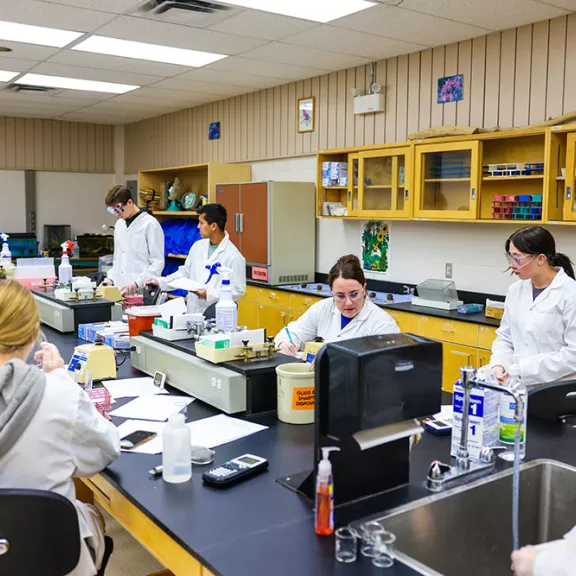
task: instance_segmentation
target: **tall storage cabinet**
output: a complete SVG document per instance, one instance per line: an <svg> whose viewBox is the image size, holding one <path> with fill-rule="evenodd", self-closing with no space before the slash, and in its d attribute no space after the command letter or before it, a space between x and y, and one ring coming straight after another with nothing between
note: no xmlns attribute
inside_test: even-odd
<svg viewBox="0 0 576 576"><path fill-rule="evenodd" d="M278 285L314 281L315 271L315 188L313 183L289 182L257 182L253 183L221 184L216 185L216 201L226 207L228 215L227 229L231 239L246 259L247 265L247 279L263 285Z"/></svg>

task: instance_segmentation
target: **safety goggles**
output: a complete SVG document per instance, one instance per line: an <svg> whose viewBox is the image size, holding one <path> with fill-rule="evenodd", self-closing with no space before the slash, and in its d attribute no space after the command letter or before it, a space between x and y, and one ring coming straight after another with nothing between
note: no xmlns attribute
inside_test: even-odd
<svg viewBox="0 0 576 576"><path fill-rule="evenodd" d="M505 252L505 256L507 260L509 265L515 269L521 269L528 265L537 257L536 255L526 254L519 256L506 253Z"/></svg>
<svg viewBox="0 0 576 576"><path fill-rule="evenodd" d="M361 289L357 291L354 291L348 294L338 293L333 293L333 296L336 301L343 303L349 298L352 302L356 302L364 297L364 293Z"/></svg>
<svg viewBox="0 0 576 576"><path fill-rule="evenodd" d="M121 203L114 206L108 206L107 209L108 212L114 215L119 215L123 213L125 205L125 203Z"/></svg>

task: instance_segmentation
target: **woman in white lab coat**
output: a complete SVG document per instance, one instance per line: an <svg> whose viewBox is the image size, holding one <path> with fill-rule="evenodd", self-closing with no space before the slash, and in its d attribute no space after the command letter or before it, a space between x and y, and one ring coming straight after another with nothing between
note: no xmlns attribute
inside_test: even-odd
<svg viewBox="0 0 576 576"><path fill-rule="evenodd" d="M504 382L508 376L507 370L511 364L518 364L523 382L529 389L545 383L576 378L576 285L573 268L570 260L566 255L557 253L554 238L549 231L539 226L528 226L513 233L505 244L506 256L512 272L520 279L509 287L506 298L504 314L492 348L491 364L499 381Z"/></svg>
<svg viewBox="0 0 576 576"><path fill-rule="evenodd" d="M164 233L158 221L149 213L141 209L134 203L130 190L126 186L118 185L108 191L105 201L109 212L117 216L117 221L114 231L114 245L113 266L108 272L104 285L114 285L118 287L123 295L131 295L143 287L146 280L151 277L160 275L164 267Z"/></svg>
<svg viewBox="0 0 576 576"><path fill-rule="evenodd" d="M279 332L275 339L275 344L281 353L294 356L303 349L306 343L319 337L328 342L380 334L398 333L400 331L394 319L382 309L366 298L366 281L359 259L354 255L347 255L340 258L329 272L328 282L333 296L315 304L298 319Z"/></svg>
<svg viewBox="0 0 576 576"><path fill-rule="evenodd" d="M33 349L39 337L39 313L35 302L29 291L13 281L0 282L0 488L27 488L53 491L71 500L77 507L81 539L81 551L79 563L71 574L75 576L94 576L100 566L104 551L104 525L99 512L93 507L76 501L73 477L88 477L99 472L120 455L120 444L118 432L112 424L99 414L88 396L67 374L63 361L55 346L45 343L33 356ZM33 357L44 366L42 370L25 362Z"/></svg>
<svg viewBox="0 0 576 576"><path fill-rule="evenodd" d="M219 300L223 273L228 274L231 285L233 299L237 301L243 297L246 291L246 260L233 243L225 229L227 218L227 213L225 207L219 204L214 203L205 205L198 210L199 218L198 227L203 238L193 244L184 265L171 275L161 278L150 278L145 284L159 286L164 290L174 289L171 283L179 279L189 279L198 285L188 291L188 313L204 313L207 308Z"/></svg>

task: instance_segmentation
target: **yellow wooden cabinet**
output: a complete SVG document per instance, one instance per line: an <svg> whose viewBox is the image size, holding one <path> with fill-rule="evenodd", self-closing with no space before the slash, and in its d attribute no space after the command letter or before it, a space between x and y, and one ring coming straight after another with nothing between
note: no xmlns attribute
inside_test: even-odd
<svg viewBox="0 0 576 576"><path fill-rule="evenodd" d="M266 330L267 336L275 336L290 322L289 312L273 306L265 305L258 305L258 316L259 328L265 328Z"/></svg>
<svg viewBox="0 0 576 576"><path fill-rule="evenodd" d="M411 161L411 146L368 151L359 153L359 187L358 210L357 215L364 219L409 219L411 212L411 194L410 189L412 180Z"/></svg>
<svg viewBox="0 0 576 576"><path fill-rule="evenodd" d="M470 141L427 144L417 145L415 149L414 168L415 173L414 180L415 195L414 216L419 218L436 219L471 220L476 219L478 214L478 199L481 171L480 160L481 141Z"/></svg>
<svg viewBox="0 0 576 576"><path fill-rule="evenodd" d="M478 325L473 323L458 321L447 320L442 318L427 316L419 316L419 335L436 340L450 342L475 347L478 345Z"/></svg>
<svg viewBox="0 0 576 576"><path fill-rule="evenodd" d="M238 326L245 326L250 329L255 329L259 328L259 318L258 311L259 305L255 302L241 300L238 303Z"/></svg>
<svg viewBox="0 0 576 576"><path fill-rule="evenodd" d="M491 350L493 341L496 337L496 332L497 328L490 326L479 326L478 335L478 347L487 350Z"/></svg>
<svg viewBox="0 0 576 576"><path fill-rule="evenodd" d="M565 187L561 204L563 205L563 221L576 221L576 207L575 188L576 180L575 176L576 168L576 133L568 133L566 143L566 158L565 179L564 183Z"/></svg>
<svg viewBox="0 0 576 576"><path fill-rule="evenodd" d="M490 364L491 352L487 350L478 350L477 353L477 367L479 367L486 366Z"/></svg>
<svg viewBox="0 0 576 576"><path fill-rule="evenodd" d="M477 367L477 349L468 346L464 346L447 342L443 342L443 362L442 389L447 392L452 392L454 384L460 377L460 368L464 366L470 366Z"/></svg>
<svg viewBox="0 0 576 576"><path fill-rule="evenodd" d="M401 332L406 333L418 334L418 315L412 313L408 313L390 309L386 309L386 311L396 322Z"/></svg>

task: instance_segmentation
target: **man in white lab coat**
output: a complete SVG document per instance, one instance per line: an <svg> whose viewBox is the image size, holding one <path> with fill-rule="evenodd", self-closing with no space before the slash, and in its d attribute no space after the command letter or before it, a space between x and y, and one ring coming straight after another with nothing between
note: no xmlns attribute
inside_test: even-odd
<svg viewBox="0 0 576 576"><path fill-rule="evenodd" d="M141 209L134 203L131 192L126 186L116 185L108 191L105 201L108 211L117 217L114 235L114 252L113 265L102 285L115 285L119 287L122 295L134 295L138 289L143 287L146 280L151 277L160 275L164 267L164 233L158 221L149 213Z"/></svg>
<svg viewBox="0 0 576 576"><path fill-rule="evenodd" d="M227 215L225 207L219 204L214 203L205 205L198 210L199 218L198 225L202 238L193 245L184 264L174 273L164 278L150 278L146 283L147 285L160 286L163 291L171 289L170 283L181 278L186 278L199 283L203 286L188 293L188 312L204 313L206 309L219 300L222 275L223 270L229 272L233 298L236 302L243 297L246 291L246 261L235 245L231 241L228 234L225 230Z"/></svg>

